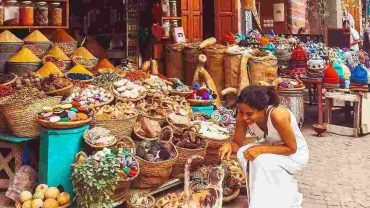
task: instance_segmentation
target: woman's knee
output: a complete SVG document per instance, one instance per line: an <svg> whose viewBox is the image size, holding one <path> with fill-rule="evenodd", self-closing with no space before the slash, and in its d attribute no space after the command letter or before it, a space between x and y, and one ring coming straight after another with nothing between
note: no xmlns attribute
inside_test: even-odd
<svg viewBox="0 0 370 208"><path fill-rule="evenodd" d="M262 167L277 168L278 166L278 157L275 156L277 155L271 154L262 154L256 157L252 164Z"/></svg>

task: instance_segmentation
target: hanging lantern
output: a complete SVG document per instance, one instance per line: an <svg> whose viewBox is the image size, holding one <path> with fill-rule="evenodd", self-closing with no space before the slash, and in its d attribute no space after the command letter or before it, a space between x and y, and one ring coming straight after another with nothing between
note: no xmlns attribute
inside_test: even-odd
<svg viewBox="0 0 370 208"><path fill-rule="evenodd" d="M256 10L256 6L254 5L256 5L255 0L241 0L241 6L243 10L248 11L254 11Z"/></svg>

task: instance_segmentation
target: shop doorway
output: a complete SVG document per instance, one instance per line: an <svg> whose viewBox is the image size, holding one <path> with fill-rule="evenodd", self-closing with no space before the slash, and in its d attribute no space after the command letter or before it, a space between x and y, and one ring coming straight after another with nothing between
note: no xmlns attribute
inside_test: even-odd
<svg viewBox="0 0 370 208"><path fill-rule="evenodd" d="M205 39L211 37L215 37L215 1L213 0L202 0L203 8L203 38Z"/></svg>

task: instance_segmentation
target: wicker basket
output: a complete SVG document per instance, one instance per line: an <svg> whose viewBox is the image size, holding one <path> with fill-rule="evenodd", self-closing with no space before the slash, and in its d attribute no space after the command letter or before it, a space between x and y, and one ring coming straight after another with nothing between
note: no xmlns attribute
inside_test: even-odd
<svg viewBox="0 0 370 208"><path fill-rule="evenodd" d="M227 203L232 201L233 200L237 197L238 197L240 193L240 189L239 189L235 190L235 191L232 195L225 197L223 197L223 203Z"/></svg>
<svg viewBox="0 0 370 208"><path fill-rule="evenodd" d="M203 139L207 141L208 144L207 151L205 158L205 165L213 165L218 164L222 161L221 160L218 153L219 153L219 149L223 146L223 144L229 141L230 140L219 140L211 138L204 137L200 135Z"/></svg>
<svg viewBox="0 0 370 208"><path fill-rule="evenodd" d="M191 99L187 99L187 101L191 104L189 105L196 106L208 106L212 104L213 104L214 100L199 100Z"/></svg>
<svg viewBox="0 0 370 208"><path fill-rule="evenodd" d="M59 206L58 208L70 208L71 207L71 203L69 203L63 206ZM18 208L22 208L22 206L20 202L16 202L15 207Z"/></svg>
<svg viewBox="0 0 370 208"><path fill-rule="evenodd" d="M78 44L78 42L76 41L72 41L68 42L55 42L54 41L53 46L57 46L61 49L62 49L64 53L68 56L71 56L77 48Z"/></svg>
<svg viewBox="0 0 370 208"><path fill-rule="evenodd" d="M146 98L147 94L145 93L139 97L137 98L132 99L120 96L121 95L117 94L113 88L112 84L109 88L112 93L113 93L115 98L117 99L115 100L126 102L126 101L129 102L136 103Z"/></svg>
<svg viewBox="0 0 370 208"><path fill-rule="evenodd" d="M178 96L183 97L187 97L192 93L190 92L184 92L171 90L169 91L170 93L170 95Z"/></svg>
<svg viewBox="0 0 370 208"><path fill-rule="evenodd" d="M149 202L150 200L150 204L144 207L145 206L135 206L130 203L130 200L127 201L127 208L154 208L156 203L155 203L156 201L154 197L149 195L148 197L147 195Z"/></svg>
<svg viewBox="0 0 370 208"><path fill-rule="evenodd" d="M164 126L164 125L166 122L166 117L156 117L145 115L144 113L140 112L139 111L138 121L142 120L140 119L144 117L149 119L152 120L159 122L160 125L163 126Z"/></svg>
<svg viewBox="0 0 370 208"><path fill-rule="evenodd" d="M16 80L18 77L16 74L12 73L11 74L13 75L13 79L10 81L6 83L1 84L7 86L9 85L12 85Z"/></svg>
<svg viewBox="0 0 370 208"><path fill-rule="evenodd" d="M172 168L177 159L178 155L178 152L175 147L172 143L168 143L172 146L172 151L175 152L175 157L170 160L159 162L151 162L144 160L139 157L137 157L140 167L140 174L133 182L133 187L138 188L156 188L162 185L170 179L170 175L172 171Z"/></svg>
<svg viewBox="0 0 370 208"><path fill-rule="evenodd" d="M188 159L189 158L193 155L198 155L204 158L206 156L208 144L207 141L206 141L202 139L200 148L196 149L188 149L179 147L175 145L176 148L179 154L175 163L173 166L171 174L172 179L173 178L184 178L184 171L185 165Z"/></svg>
<svg viewBox="0 0 370 208"><path fill-rule="evenodd" d="M56 90L48 92L46 92L44 93L50 96L69 96L71 94L73 87L73 83L70 84L70 85L61 89Z"/></svg>
<svg viewBox="0 0 370 208"><path fill-rule="evenodd" d="M87 140L84 135L84 140L85 144L86 144L91 148L95 150L101 150L105 148L110 148L116 145L117 141L117 140L114 136L114 139L112 143L106 145L100 146L102 145L97 145L93 144L88 141Z"/></svg>
<svg viewBox="0 0 370 208"><path fill-rule="evenodd" d="M153 138L145 137L141 135L138 133L138 129L140 124L138 123L136 123L134 127L134 133L136 137L142 140L153 141L158 140L158 137Z"/></svg>
<svg viewBox="0 0 370 208"><path fill-rule="evenodd" d="M101 107L105 105L108 105L114 101L114 96L111 96L111 97L108 101L100 103L101 104L93 105L89 105L89 108L94 108Z"/></svg>
<svg viewBox="0 0 370 208"><path fill-rule="evenodd" d="M17 103L13 103L2 105L2 111L6 119L10 129L13 134L18 137L29 137L34 138L40 136L40 130L35 118L35 115L41 111L43 106L54 106L60 103L62 98L60 97L50 97L42 99L36 100L32 103L28 104Z"/></svg>
<svg viewBox="0 0 370 208"><path fill-rule="evenodd" d="M7 70L9 73L13 73L19 75L21 75L28 72L34 72L38 70L41 66L41 61L39 62L25 62L21 63L15 62L7 62Z"/></svg>
<svg viewBox="0 0 370 208"><path fill-rule="evenodd" d="M166 117L166 121L169 126L171 126L171 127L174 131L181 132L185 130L190 128L192 126L184 127L179 127L173 124L168 117Z"/></svg>
<svg viewBox="0 0 370 208"><path fill-rule="evenodd" d="M134 115L125 119L117 120L99 120L93 119L93 125L105 128L111 131L112 134L117 137L127 136L131 136L133 130L136 123L137 118L138 114Z"/></svg>
<svg viewBox="0 0 370 208"><path fill-rule="evenodd" d="M34 45L43 50L47 52L51 48L52 42L48 41L50 42L33 42L25 41L24 44L27 44Z"/></svg>
<svg viewBox="0 0 370 208"><path fill-rule="evenodd" d="M91 116L89 119L83 121L65 122L55 122L55 123L44 120L37 120L38 123L42 126L47 128L56 129L68 129L80 127L88 123L92 120Z"/></svg>

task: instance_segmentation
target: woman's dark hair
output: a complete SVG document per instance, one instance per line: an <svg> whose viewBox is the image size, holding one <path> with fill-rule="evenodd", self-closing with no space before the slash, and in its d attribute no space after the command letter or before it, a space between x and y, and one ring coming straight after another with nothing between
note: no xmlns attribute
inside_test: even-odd
<svg viewBox="0 0 370 208"><path fill-rule="evenodd" d="M238 103L241 104L241 103L246 104L253 108L260 110L262 110L271 105L275 106L275 107L279 105L280 103L279 97L277 92L274 87L259 86L255 85L251 85L243 89L241 93L238 98Z"/></svg>

